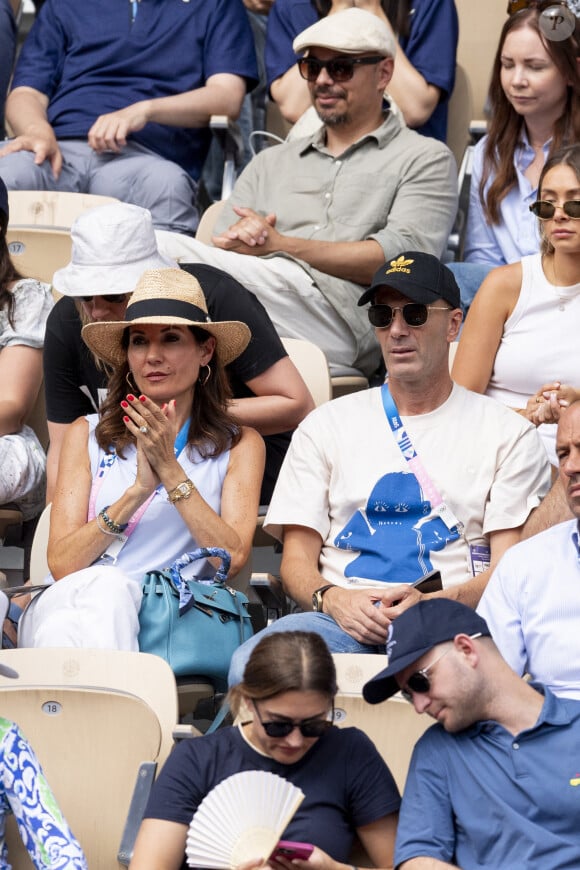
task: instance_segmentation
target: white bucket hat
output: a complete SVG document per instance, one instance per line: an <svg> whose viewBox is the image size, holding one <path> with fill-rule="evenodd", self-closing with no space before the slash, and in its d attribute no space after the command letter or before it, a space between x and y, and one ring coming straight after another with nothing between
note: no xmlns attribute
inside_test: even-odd
<svg viewBox="0 0 580 870"><path fill-rule="evenodd" d="M72 260L67 266L55 272L52 285L61 294L73 297L132 293L144 271L154 269L177 268L177 263L159 253L150 211L134 205L122 203L112 203L88 210L75 219L71 229L72 245Z"/></svg>

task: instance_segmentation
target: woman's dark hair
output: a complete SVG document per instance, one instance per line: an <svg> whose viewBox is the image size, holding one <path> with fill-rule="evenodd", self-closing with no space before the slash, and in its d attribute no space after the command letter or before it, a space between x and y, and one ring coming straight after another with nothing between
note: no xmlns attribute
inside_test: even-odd
<svg viewBox="0 0 580 870"><path fill-rule="evenodd" d="M217 456L238 443L242 433L228 411L228 405L231 395L227 376L219 359L219 349L217 345L209 364L211 373L205 384L199 381L194 392L190 418L188 445L196 447L203 458ZM95 431L97 442L102 449L108 451L113 447L119 456L123 458L123 448L135 441L123 422L120 404L129 390L127 378L131 373L126 359L122 365L115 369L109 379L107 397L101 406L100 419ZM201 328L190 325L189 328L198 344L202 344L210 338L210 334ZM129 328L125 328L122 338L122 347L127 350L129 343ZM204 367L204 377L207 372Z"/></svg>
<svg viewBox="0 0 580 870"><path fill-rule="evenodd" d="M489 223L496 224L500 222L500 206L503 199L518 182L514 162L515 151L522 138L524 119L515 110L508 100L501 85L501 56L506 38L510 32L528 27L537 33L548 54L564 79L568 82L566 102L562 113L554 125L550 155L563 146L580 140L580 74L577 61L580 42L580 27L577 22L575 34L563 41L558 42L545 39L539 28L540 9L533 7L512 15L504 24L493 66L489 95L490 103L490 120L484 153L483 169L479 192L485 216ZM487 192L485 188L490 178L493 179Z"/></svg>
<svg viewBox="0 0 580 870"><path fill-rule="evenodd" d="M410 25L410 16L412 4L411 0L381 0L381 6L393 29L397 37L404 38L409 35ZM332 0L313 0L315 8L320 18L327 16L332 8Z"/></svg>
<svg viewBox="0 0 580 870"><path fill-rule="evenodd" d="M327 696L329 700L333 699L337 691L336 672L332 656L324 640L317 634L310 632L288 631L286 632L275 632L265 636L253 650L246 665L242 682L229 690L228 699L235 715L238 711L243 698L254 700L265 700L286 692L295 691L315 691Z"/></svg>
<svg viewBox="0 0 580 870"><path fill-rule="evenodd" d="M552 169L561 165L569 166L573 170L580 185L580 144L565 147L557 151L550 156L546 162L541 173L538 184L538 199L542 199L542 191L544 179L547 173ZM540 222L541 248L542 254L553 252L554 248L542 231L542 222Z"/></svg>
<svg viewBox="0 0 580 870"><path fill-rule="evenodd" d="M12 319L13 309L13 297L9 288L12 283L22 279L22 276L14 266L9 253L6 239L6 235L8 224L8 216L2 211L0 211L0 310L7 309L9 322L13 325Z"/></svg>

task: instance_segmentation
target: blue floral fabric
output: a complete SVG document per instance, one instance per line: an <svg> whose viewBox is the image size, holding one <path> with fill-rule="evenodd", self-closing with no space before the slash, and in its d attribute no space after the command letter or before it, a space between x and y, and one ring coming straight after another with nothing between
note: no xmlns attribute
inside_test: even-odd
<svg viewBox="0 0 580 870"><path fill-rule="evenodd" d="M0 718L0 870L11 870L5 840L5 818L10 811L14 814L24 844L37 870L88 870L88 866L81 848L64 819L32 748L17 726L7 719Z"/></svg>

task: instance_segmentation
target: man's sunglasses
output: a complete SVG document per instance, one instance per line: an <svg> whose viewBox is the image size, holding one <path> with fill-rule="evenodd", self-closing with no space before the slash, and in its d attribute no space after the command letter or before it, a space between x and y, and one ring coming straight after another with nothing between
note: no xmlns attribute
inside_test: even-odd
<svg viewBox="0 0 580 870"><path fill-rule="evenodd" d="M547 201L539 200L530 205L529 209L535 216L541 220L548 220L553 218L558 204ZM563 203L559 206L567 217L575 220L580 218L580 200L570 200Z"/></svg>
<svg viewBox="0 0 580 870"><path fill-rule="evenodd" d="M426 667L415 672L409 676L404 687L401 687L400 691L403 698L412 704L412 699L413 693L426 694L431 690L431 682L428 675L432 668L443 659L446 654L452 650L454 646L450 646ZM481 633L476 633L469 636L473 639L481 637Z"/></svg>
<svg viewBox="0 0 580 870"><path fill-rule="evenodd" d="M80 296L81 301L87 303L91 303L95 298L103 300L111 304L120 304L126 301L130 294L126 293L127 294L101 294L96 297L92 295Z"/></svg>
<svg viewBox="0 0 580 870"><path fill-rule="evenodd" d="M263 721L261 717L256 703L254 701L253 705L260 723L268 737L275 738L282 738L287 736L297 727L304 738L320 738L333 726L334 716L334 703L332 704L331 715L330 719L325 719L315 718L296 721L290 720Z"/></svg>
<svg viewBox="0 0 580 870"><path fill-rule="evenodd" d="M368 310L368 317L370 322L374 327L383 328L389 327L392 324L396 311L401 311L403 317L407 325L414 327L420 327L426 323L431 310L451 311L449 307L431 306L420 303L408 303L404 305L395 307L385 304L375 304L370 306Z"/></svg>
<svg viewBox="0 0 580 870"><path fill-rule="evenodd" d="M364 65L377 64L386 58L379 56L369 56L371 57L349 58L335 58L325 61L312 57L301 58L298 62L299 71L301 76L309 82L315 82L319 76L322 69L326 69L329 77L335 82L346 82L353 78L355 65Z"/></svg>

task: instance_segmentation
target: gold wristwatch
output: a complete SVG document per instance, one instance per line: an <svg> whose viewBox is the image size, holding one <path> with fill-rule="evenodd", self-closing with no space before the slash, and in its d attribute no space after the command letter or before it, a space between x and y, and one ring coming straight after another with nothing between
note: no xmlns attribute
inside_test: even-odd
<svg viewBox="0 0 580 870"><path fill-rule="evenodd" d="M315 590L312 595L312 607L313 611L318 612L323 612L323 596L326 591L334 586L336 584L328 584Z"/></svg>
<svg viewBox="0 0 580 870"><path fill-rule="evenodd" d="M183 499L188 499L192 493L197 489L194 484L189 478L180 483L170 491L167 493L168 501L173 504Z"/></svg>

